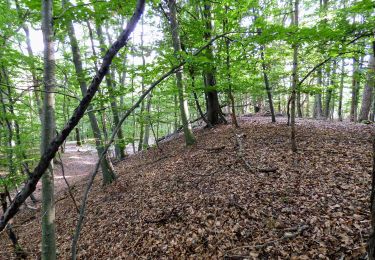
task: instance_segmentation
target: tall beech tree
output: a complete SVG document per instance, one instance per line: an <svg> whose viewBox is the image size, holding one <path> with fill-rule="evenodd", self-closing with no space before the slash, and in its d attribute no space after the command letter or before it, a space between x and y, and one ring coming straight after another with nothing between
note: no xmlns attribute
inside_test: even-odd
<svg viewBox="0 0 375 260"><path fill-rule="evenodd" d="M70 40L71 49L73 57L73 61L78 81L81 91L83 97L87 94L87 85L83 68L80 51L74 28L73 21L69 20L67 26L68 35ZM99 156L102 154L104 146L103 145L103 139L101 131L99 127L98 121L93 111L94 110L92 105L89 105L88 110L88 115L95 140L96 149ZM103 178L103 185L106 185L112 182L116 178L111 162L107 156L101 161L101 167ZM63 6L67 6L68 2L65 0Z"/></svg>
<svg viewBox="0 0 375 260"><path fill-rule="evenodd" d="M214 60L213 45L206 49L205 53L208 63L205 67L203 72L204 74L204 83L206 88L207 108L207 119L211 125L215 125L224 122L225 119L222 115L218 94L216 87L216 81ZM212 10L211 2L204 0L203 3L203 17L205 26L203 36L206 41L210 41L212 38L213 25L211 8Z"/></svg>
<svg viewBox="0 0 375 260"><path fill-rule="evenodd" d="M185 94L185 85L184 87L182 68L175 72L176 79L176 83L178 92L178 97L180 112L181 120L182 122L186 145L193 145L196 141L192 131L190 122L189 121L189 114L188 105ZM180 60L179 56L182 50L181 45L179 33L179 26L177 18L176 1L174 0L167 0L167 4L169 9L169 19L172 38L172 42L175 54L177 59Z"/></svg>
<svg viewBox="0 0 375 260"><path fill-rule="evenodd" d="M290 119L291 127L291 148L293 152L297 152L296 135L295 125L296 109L296 99L298 83L299 82L298 77L298 47L299 47L297 42L294 42L292 46L293 50L293 57L292 78L291 103L291 121ZM293 25L297 28L298 28L299 22L299 0L295 0L294 4L293 17Z"/></svg>
<svg viewBox="0 0 375 260"><path fill-rule="evenodd" d="M368 120L372 102L374 102L374 97L373 99L374 94L375 82L375 41L373 41L372 44L372 53L370 53L370 57L367 72L367 78L365 86L363 92L361 110L360 109L359 121L363 121Z"/></svg>
<svg viewBox="0 0 375 260"><path fill-rule="evenodd" d="M42 0L42 26L44 49L44 71L43 82L44 90L42 116L42 130L41 153L45 154L49 152L49 147L51 142L54 138L56 132L55 115L55 96L54 92L56 87L55 70L55 56L53 26L53 0ZM56 259L55 218L54 184L53 155L52 158L45 163L46 165L42 179L42 259L51 260Z"/></svg>

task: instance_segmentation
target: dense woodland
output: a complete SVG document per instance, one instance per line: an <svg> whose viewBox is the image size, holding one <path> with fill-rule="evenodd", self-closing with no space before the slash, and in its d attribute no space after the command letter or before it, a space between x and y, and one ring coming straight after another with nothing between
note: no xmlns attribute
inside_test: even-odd
<svg viewBox="0 0 375 260"><path fill-rule="evenodd" d="M375 112L375 4L369 0L239 0L235 1L221 0L104 1L0 0L0 197L3 211L0 220L0 257L53 259L60 258L116 258L168 258L283 259L342 259L375 258L375 225L374 190L370 183L375 181L373 148ZM65 175L64 166L69 168L69 147L73 144L77 152L82 147L93 147L93 163L84 180L73 185ZM341 233L328 241L318 240L330 225L342 225L345 217L359 232ZM316 215L313 201L322 199L319 194L332 191L335 195L338 188L339 200L331 205L331 195L322 198L330 213L322 210ZM112 240L95 242L95 236L86 230L93 225L92 229L123 238L124 246ZM129 214L130 218L111 222L111 212L103 219L94 218L92 213L117 208L113 215ZM55 192L56 171L62 171L64 196ZM216 231L207 235L202 227L195 233L188 228L210 222ZM300 202L289 199L298 185L298 191L311 190ZM294 202L301 213L280 220L276 215L289 214ZM156 210L139 215L148 199ZM24 229L34 229L33 238L28 239ZM272 208L271 213L259 213L266 204ZM177 199L184 191L191 202ZM271 234L258 231L266 228L279 231ZM28 224L22 221L31 216L38 220ZM96 251L90 244L109 249ZM335 212L350 203L347 211ZM275 197L279 197L284 206L278 206ZM87 171L76 168L76 175ZM114 230L105 229L116 222ZM152 232L160 237L152 241ZM309 214L315 218L304 221ZM332 210L334 216L327 225Z"/></svg>

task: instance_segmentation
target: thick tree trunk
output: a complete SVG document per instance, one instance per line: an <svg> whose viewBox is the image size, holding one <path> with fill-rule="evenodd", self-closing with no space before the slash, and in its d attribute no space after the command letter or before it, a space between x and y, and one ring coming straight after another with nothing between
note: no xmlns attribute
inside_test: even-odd
<svg viewBox="0 0 375 260"><path fill-rule="evenodd" d="M55 97L53 93L55 90L55 65L53 31L53 0L42 0L42 26L44 49L44 74L43 78L44 92L42 120L42 130L41 153L45 154L48 150L50 142L53 140L56 131L55 120ZM56 259L55 221L54 183L53 161L51 160L42 178L42 259L49 260Z"/></svg>
<svg viewBox="0 0 375 260"><path fill-rule="evenodd" d="M215 68L213 64L214 61L213 48L212 44L206 49L205 54L210 63L206 67L204 70L204 81L206 89L207 103L207 118L211 125L214 125L225 122L222 113L219 101L218 94L216 87ZM204 2L204 10L203 14L205 21L205 25L204 38L206 41L210 41L212 37L212 31L213 27L212 22L211 7L211 3L206 0Z"/></svg>
<svg viewBox="0 0 375 260"><path fill-rule="evenodd" d="M68 25L68 35L70 40L72 55L73 53L73 61L75 68L77 79L79 83L82 95L83 96L87 95L87 86L85 78L85 74L83 68L80 51L76 37L74 27L72 22L70 21ZM93 111L93 107L89 104L88 111L89 109L88 115L91 126L95 140L96 148L99 157L103 149L103 141L102 136L97 119ZM112 167L111 162L107 156L102 160L101 166L103 178L103 185L109 184L115 180L116 176L114 172Z"/></svg>
<svg viewBox="0 0 375 260"><path fill-rule="evenodd" d="M375 82L375 54L373 53L370 58L368 71L367 76L366 84L363 92L361 110L359 118L359 121L368 120L368 118L371 107ZM374 48L375 50L375 42L373 42Z"/></svg>
<svg viewBox="0 0 375 260"><path fill-rule="evenodd" d="M188 104L185 98L185 88L183 84L182 73L182 68L175 73L176 77L176 81L178 92L178 96L181 118L182 122L186 145L191 145L195 143L195 138L192 131L191 126L189 122L189 117ZM170 23L172 36L173 48L177 56L181 51L181 46L179 34L179 26L177 21L176 0L168 0L168 6L170 11L169 16Z"/></svg>
<svg viewBox="0 0 375 260"><path fill-rule="evenodd" d="M368 259L371 260L375 260L375 134L373 134L372 140L373 144L372 155L372 182L371 187L370 204L370 208L371 228L371 233L369 238L367 250L368 252Z"/></svg>

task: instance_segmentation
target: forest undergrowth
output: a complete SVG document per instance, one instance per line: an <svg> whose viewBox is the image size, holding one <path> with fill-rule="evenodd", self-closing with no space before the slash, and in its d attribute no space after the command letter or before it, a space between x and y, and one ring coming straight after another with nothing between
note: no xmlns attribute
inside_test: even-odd
<svg viewBox="0 0 375 260"><path fill-rule="evenodd" d="M284 121L275 124L269 123L267 118L255 117L242 117L240 129L234 129L228 124L209 129L196 129L197 144L185 148L182 135L146 151L130 156L115 166L119 179L113 184L102 188L98 177L90 197L79 245L79 259L156 259L167 258L182 259L186 258L203 259L343 259L358 259L364 256L370 229L369 202L371 171L371 136L374 132L373 126L349 123L335 123L302 119L297 121L297 135L298 153L292 153L290 149L290 130ZM56 211L58 258L69 259L71 239L77 218L77 212L67 192L57 196ZM19 238L19 242L32 260L40 255L40 210L23 209L15 219L13 226ZM11 244L4 231L0 236L0 260L13 257ZM73 195L79 202L85 185L84 180L73 187Z"/></svg>

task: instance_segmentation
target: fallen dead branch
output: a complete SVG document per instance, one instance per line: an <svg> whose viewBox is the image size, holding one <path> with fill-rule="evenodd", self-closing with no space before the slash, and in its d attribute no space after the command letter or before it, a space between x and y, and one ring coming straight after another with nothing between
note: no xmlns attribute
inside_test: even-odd
<svg viewBox="0 0 375 260"><path fill-rule="evenodd" d="M208 148L203 149L210 152L218 152L226 148L226 146L224 145L220 146Z"/></svg>
<svg viewBox="0 0 375 260"><path fill-rule="evenodd" d="M272 173L276 172L278 169L277 167L263 168L258 167L254 165L254 166L251 165L245 157L244 147L243 140L246 136L246 135L242 133L240 134L234 133L234 135L236 139L237 154L240 159L244 164L246 169L251 172Z"/></svg>
<svg viewBox="0 0 375 260"><path fill-rule="evenodd" d="M179 216L178 213L177 208L173 207L168 213L163 214L160 218L152 220L153 219L147 220L147 219L143 222L147 223L164 224L165 224L171 219L177 218Z"/></svg>
<svg viewBox="0 0 375 260"><path fill-rule="evenodd" d="M244 151L243 138L247 135L243 134L237 134L235 133L236 142L236 146L238 150L237 154L240 159L241 159L245 166L245 168L251 172L254 172L254 170L250 163L247 161L244 155Z"/></svg>

